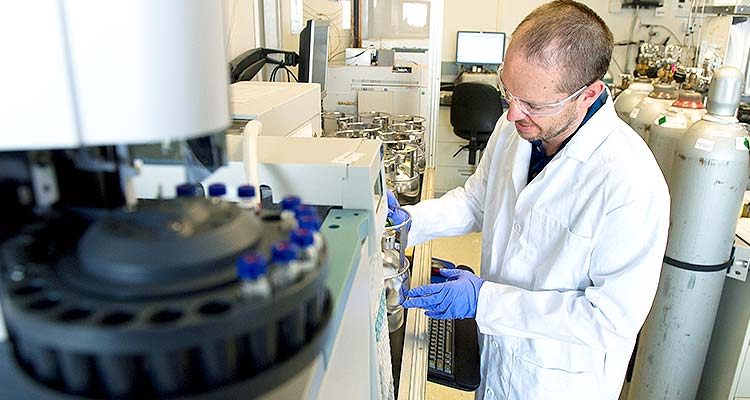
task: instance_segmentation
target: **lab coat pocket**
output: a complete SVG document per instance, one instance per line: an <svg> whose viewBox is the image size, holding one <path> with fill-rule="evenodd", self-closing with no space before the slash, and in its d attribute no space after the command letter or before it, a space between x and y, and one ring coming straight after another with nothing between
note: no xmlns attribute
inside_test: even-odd
<svg viewBox="0 0 750 400"><path fill-rule="evenodd" d="M508 399L516 400L547 399L601 400L597 377L593 372L570 372L565 370L544 368L516 357L513 363L514 369Z"/></svg>
<svg viewBox="0 0 750 400"><path fill-rule="evenodd" d="M592 244L592 238L577 233L567 225L559 221L561 219L553 217L542 211L534 209L531 213L527 234L527 244L525 254L525 262L533 272L533 279L532 286L534 290L561 290L582 289L590 285L588 278L588 269Z"/></svg>
<svg viewBox="0 0 750 400"><path fill-rule="evenodd" d="M543 339L527 341L528 348L522 349L514 355L514 369L511 381L511 392L517 395L509 398L526 399L571 398L582 399L595 399L600 386L599 377L603 374L604 364L604 353L588 347L556 341Z"/></svg>

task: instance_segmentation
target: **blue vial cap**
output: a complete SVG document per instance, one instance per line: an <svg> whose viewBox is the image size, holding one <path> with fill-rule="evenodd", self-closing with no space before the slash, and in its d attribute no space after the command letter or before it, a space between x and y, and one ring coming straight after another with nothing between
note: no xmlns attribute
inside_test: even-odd
<svg viewBox="0 0 750 400"><path fill-rule="evenodd" d="M261 254L253 252L250 252L240 257L236 263L238 276L243 279L256 279L261 276L266 274L268 263L266 257Z"/></svg>
<svg viewBox="0 0 750 400"><path fill-rule="evenodd" d="M288 241L281 241L275 243L272 247L271 251L272 257L272 262L288 262L292 261L296 259L296 250L294 246Z"/></svg>
<svg viewBox="0 0 750 400"><path fill-rule="evenodd" d="M195 185L193 184L187 183L183 183L185 184L181 184L176 187L176 193L178 197L193 197L196 195L197 189Z"/></svg>
<svg viewBox="0 0 750 400"><path fill-rule="evenodd" d="M294 210L297 206L301 205L301 199L297 196L287 196L281 201L282 210Z"/></svg>
<svg viewBox="0 0 750 400"><path fill-rule="evenodd" d="M243 185L238 187L238 197L241 198L248 198L255 197L256 195L256 190L254 186L252 185Z"/></svg>
<svg viewBox="0 0 750 400"><path fill-rule="evenodd" d="M320 222L317 216L307 215L298 218L298 227L304 229L310 230L316 232L320 230Z"/></svg>
<svg viewBox="0 0 750 400"><path fill-rule="evenodd" d="M227 193L226 186L223 184L219 183L215 183L208 186L208 192L209 196L214 197L219 197L224 195Z"/></svg>
<svg viewBox="0 0 750 400"><path fill-rule="evenodd" d="M313 231L306 229L299 228L292 231L291 236L291 241L295 244L302 247L306 247L312 245L314 242Z"/></svg>
<svg viewBox="0 0 750 400"><path fill-rule="evenodd" d="M306 215L318 216L315 208L309 205L306 205L302 204L298 206L297 206L295 210L295 215L298 219L299 218Z"/></svg>

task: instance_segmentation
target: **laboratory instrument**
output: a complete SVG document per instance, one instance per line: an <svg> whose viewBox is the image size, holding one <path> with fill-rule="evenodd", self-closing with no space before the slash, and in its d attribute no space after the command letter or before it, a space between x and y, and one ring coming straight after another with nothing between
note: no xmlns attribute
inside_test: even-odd
<svg viewBox="0 0 750 400"><path fill-rule="evenodd" d="M379 144L329 142L319 148L287 138L259 142L262 183L272 188L277 200L293 193L318 204L337 206L322 223L321 234L335 243L326 254L334 269L321 265L272 290L270 302L250 301L250 281L263 275L246 257L262 251L269 259L272 244L290 239L278 229L280 217L267 209L258 212L239 200L251 198L245 166L240 163L236 180L219 178L251 141L231 139L225 132L230 125L221 3L169 0L156 10L141 1L102 4L72 1L12 6L11 29L27 39L8 49L6 65L16 79L4 92L15 107L0 123L5 134L0 142L1 177L4 206L2 275L0 285L4 324L0 346L0 397L49 399L103 397L258 398L393 398L379 239L385 218ZM283 160L269 161L264 157L282 157L292 151L323 157L314 170L307 165L297 171ZM322 321L304 311L319 303L305 300L327 293ZM226 195L205 199L201 189L224 183ZM264 89L252 82L240 82L251 103ZM163 69L163 59L152 54L169 55L172 62L191 68ZM129 29L111 29L112 14L130 22ZM34 48L41 62L28 64L25 47ZM187 181L192 188L176 199L177 185ZM161 168L142 162L145 157L162 157ZM152 183L153 192L138 196L143 182ZM201 167L203 175L190 175L192 167ZM320 113L319 90L314 103ZM282 261L291 264L285 249ZM302 113L286 113L288 120Z"/></svg>
<svg viewBox="0 0 750 400"><path fill-rule="evenodd" d="M17 364L10 362L6 371L19 385L17 395L56 391L61 399L64 393L87 397L150 397L210 395L215 398L231 398L235 395L260 396L296 374L295 365L310 363L321 348L330 313L330 299L318 303L317 296L324 292L327 267L322 260L304 275L297 274L281 282L270 276L273 294L269 301L247 301L246 277L238 273L233 261L249 251L268 252L272 242L286 236L278 223L273 223L231 203L188 198L147 202L123 211L111 211L91 222L84 214L64 213L39 226L30 226L3 244L4 266L17 272L13 279L6 272L1 283L4 313ZM309 315L306 308L309 303L324 307ZM296 263L296 253L284 260ZM254 341L255 335L262 338L261 344Z"/></svg>

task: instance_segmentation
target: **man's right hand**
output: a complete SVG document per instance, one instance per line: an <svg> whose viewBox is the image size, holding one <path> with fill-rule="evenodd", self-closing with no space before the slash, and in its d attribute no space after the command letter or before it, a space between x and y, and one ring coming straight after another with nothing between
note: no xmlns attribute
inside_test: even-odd
<svg viewBox="0 0 750 400"><path fill-rule="evenodd" d="M468 271L450 268L440 268L440 274L450 280L446 282L420 286L409 290L407 294L409 298L401 304L406 308L421 308L428 311L424 314L429 317L437 319L456 319L475 318L476 314L479 292L485 280Z"/></svg>

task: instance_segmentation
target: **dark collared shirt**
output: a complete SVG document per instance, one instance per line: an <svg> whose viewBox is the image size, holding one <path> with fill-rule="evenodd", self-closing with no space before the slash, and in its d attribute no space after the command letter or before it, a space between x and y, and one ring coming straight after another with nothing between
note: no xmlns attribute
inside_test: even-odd
<svg viewBox="0 0 750 400"><path fill-rule="evenodd" d="M528 173L527 184L531 182L544 168L567 144L586 122L605 104L608 97L606 90L604 90L593 104L589 108L582 122L571 135L562 142L560 146L554 154L548 155L545 154L542 140L538 139L530 142L532 146Z"/></svg>

